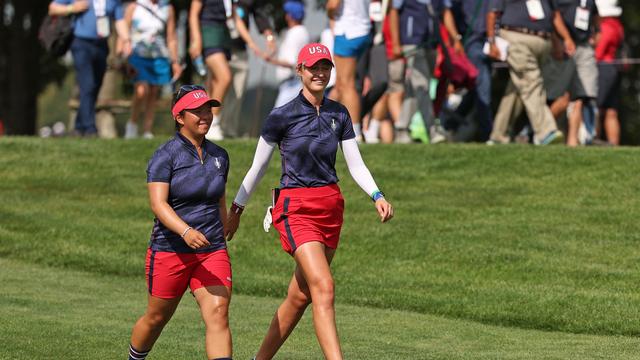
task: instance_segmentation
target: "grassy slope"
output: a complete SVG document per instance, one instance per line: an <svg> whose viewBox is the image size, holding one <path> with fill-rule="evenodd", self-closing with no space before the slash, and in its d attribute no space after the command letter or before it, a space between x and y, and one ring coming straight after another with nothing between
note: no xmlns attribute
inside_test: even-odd
<svg viewBox="0 0 640 360"><path fill-rule="evenodd" d="M0 336L4 344L0 349L0 359L46 358L51 359L88 359L97 356L104 359L124 358L131 327L144 308L145 289L142 278L126 278L37 266L16 261L0 259L0 282L3 288L3 295L0 299ZM570 334L505 328L400 311L374 309L340 304L337 309L339 329L343 340L346 359L353 359L587 359L631 359L635 357L640 340L636 338ZM203 327L194 301L187 295L151 354L153 359L192 359L203 358ZM276 299L236 295L233 300L231 319L234 338L235 359L249 359L256 349L278 303ZM279 359L321 359L321 353L313 335L311 317L308 313L279 353Z"/></svg>
<svg viewBox="0 0 640 360"><path fill-rule="evenodd" d="M592 334L640 335L640 298L637 292L640 231L637 175L640 165L636 149L587 149L463 146L367 146L362 151L379 184L397 208L396 217L390 224L378 225L372 205L350 178L340 158L338 169L347 203L341 248L334 265L339 303L405 310L513 327ZM147 205L145 190L145 163L160 141L147 142L17 139L1 139L0 150L0 257L99 273L131 276L140 274L152 216ZM236 294L281 297L292 268L291 260L279 250L276 233L263 234L260 221L269 200L268 188L277 182L279 164L275 160L244 215L241 231L231 244ZM233 160L228 193L230 199L251 161L254 144L247 142L224 142Z"/></svg>

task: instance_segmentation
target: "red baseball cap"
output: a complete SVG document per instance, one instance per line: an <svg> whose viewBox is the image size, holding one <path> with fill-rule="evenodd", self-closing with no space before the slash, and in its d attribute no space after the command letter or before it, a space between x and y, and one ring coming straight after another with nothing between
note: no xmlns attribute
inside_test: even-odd
<svg viewBox="0 0 640 360"><path fill-rule="evenodd" d="M330 51L326 46L319 43L312 43L304 46L300 51L298 56L297 65L304 65L308 67L313 66L317 62L324 59L329 61L333 65L332 57Z"/></svg>
<svg viewBox="0 0 640 360"><path fill-rule="evenodd" d="M172 108L172 114L174 118L182 111L186 109L195 109L207 103L208 103L213 107L218 107L221 105L219 101L214 99L209 98L209 97L205 90L198 87L193 90L188 92L179 99Z"/></svg>

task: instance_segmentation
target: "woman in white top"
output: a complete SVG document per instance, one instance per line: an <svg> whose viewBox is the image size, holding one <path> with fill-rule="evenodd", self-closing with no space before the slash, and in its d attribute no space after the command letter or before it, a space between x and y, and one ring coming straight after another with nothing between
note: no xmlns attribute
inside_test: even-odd
<svg viewBox="0 0 640 360"><path fill-rule="evenodd" d="M371 46L371 21L369 15L370 0L328 0L326 7L329 18L335 20L333 31L335 36L333 52L336 70L336 82L335 89L337 96L336 100L346 105L352 120L357 141L362 141L360 117L361 98L356 89L355 81L357 60Z"/></svg>
<svg viewBox="0 0 640 360"><path fill-rule="evenodd" d="M153 138L152 131L156 100L161 86L169 83L171 79L179 77L182 70L178 62L174 9L168 0L138 0L129 4L125 13L125 22L130 30L132 53L128 61L135 71L133 80L135 84L133 97L131 119L126 125L125 138L130 139L138 136L138 118L144 111L143 138Z"/></svg>

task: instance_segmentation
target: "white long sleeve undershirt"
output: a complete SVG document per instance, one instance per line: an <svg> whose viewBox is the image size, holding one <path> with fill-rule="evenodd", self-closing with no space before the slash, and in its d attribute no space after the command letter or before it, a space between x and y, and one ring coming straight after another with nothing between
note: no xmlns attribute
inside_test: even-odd
<svg viewBox="0 0 640 360"><path fill-rule="evenodd" d="M363 160L356 141L355 139L346 140L341 142L342 149L349 172L354 180L368 196L371 196L378 188L369 170L366 166Z"/></svg>
<svg viewBox="0 0 640 360"><path fill-rule="evenodd" d="M256 149L252 165L245 176L235 198L234 202L241 206L245 206L253 192L266 172L269 162L277 144L266 141L263 137L260 136ZM351 139L340 142L347 166L352 177L361 188L369 197L378 188L370 172L364 163L355 139Z"/></svg>
<svg viewBox="0 0 640 360"><path fill-rule="evenodd" d="M233 202L241 206L245 206L253 192L266 172L269 162L277 144L268 142L261 136L258 141L252 165L245 176Z"/></svg>

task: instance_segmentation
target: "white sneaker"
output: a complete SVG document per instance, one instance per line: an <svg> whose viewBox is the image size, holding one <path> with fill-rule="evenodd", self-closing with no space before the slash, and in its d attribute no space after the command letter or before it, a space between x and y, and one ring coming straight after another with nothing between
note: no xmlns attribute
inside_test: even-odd
<svg viewBox="0 0 640 360"><path fill-rule="evenodd" d="M394 142L400 144L407 144L412 143L412 140L409 134L409 133L408 129L396 129L395 132L395 137Z"/></svg>
<svg viewBox="0 0 640 360"><path fill-rule="evenodd" d="M138 137L138 125L130 121L128 121L125 128L125 133L124 138L127 139L134 139Z"/></svg>
<svg viewBox="0 0 640 360"><path fill-rule="evenodd" d="M213 122L205 137L209 140L212 141L220 141L224 139L223 133L219 123L214 124Z"/></svg>
<svg viewBox="0 0 640 360"><path fill-rule="evenodd" d="M363 136L365 141L365 143L372 144L376 144L380 142L377 133L374 133L368 130L367 130L363 132Z"/></svg>
<svg viewBox="0 0 640 360"><path fill-rule="evenodd" d="M146 131L144 132L142 137L145 139L153 139L154 137L153 133L149 132L150 131Z"/></svg>
<svg viewBox="0 0 640 360"><path fill-rule="evenodd" d="M447 141L447 139L444 133L444 131L439 125L436 125L432 126L429 132L430 142L432 144L436 144L443 143Z"/></svg>
<svg viewBox="0 0 640 360"><path fill-rule="evenodd" d="M364 139L366 143L375 144L379 143L380 141L378 136L379 134L380 125L380 121L376 119L372 118L371 117L367 130L363 131L363 133Z"/></svg>

